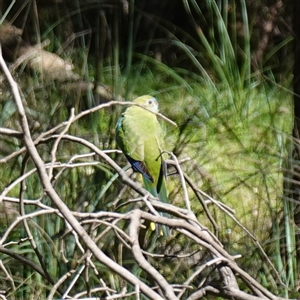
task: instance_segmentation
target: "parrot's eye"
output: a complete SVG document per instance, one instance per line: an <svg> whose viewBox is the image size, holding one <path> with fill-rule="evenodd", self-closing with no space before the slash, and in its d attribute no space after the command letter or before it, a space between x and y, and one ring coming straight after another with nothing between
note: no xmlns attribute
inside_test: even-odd
<svg viewBox="0 0 300 300"><path fill-rule="evenodd" d="M148 103L151 104L154 102L151 100L149 100Z"/></svg>

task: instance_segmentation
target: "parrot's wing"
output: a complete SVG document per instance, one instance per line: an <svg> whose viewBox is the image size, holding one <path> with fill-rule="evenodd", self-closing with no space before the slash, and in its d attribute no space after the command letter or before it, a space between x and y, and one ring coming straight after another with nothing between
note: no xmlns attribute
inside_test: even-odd
<svg viewBox="0 0 300 300"><path fill-rule="evenodd" d="M148 180L153 183L154 181L152 176L151 175L144 162L135 160L129 156L127 154L126 156L128 160L132 166L134 170L135 171L140 173Z"/></svg>
<svg viewBox="0 0 300 300"><path fill-rule="evenodd" d="M134 130L130 130L128 127L126 131L130 133L125 136L130 136L130 140L125 137L123 125L124 119L125 117L123 113L117 124L116 131L117 131L116 138L118 144L135 171L140 173L148 180L153 183L154 181L147 167L143 161L144 157L144 145L143 140L141 140Z"/></svg>
<svg viewBox="0 0 300 300"><path fill-rule="evenodd" d="M134 123L134 118L132 122L131 116L123 114L119 120L116 129L117 133L116 138L118 144L125 155L128 156L137 161L144 161L144 143Z"/></svg>
<svg viewBox="0 0 300 300"><path fill-rule="evenodd" d="M118 121L116 128L116 141L119 146L124 154L125 151L125 146L124 142L125 138L124 134L123 127L124 114L122 114Z"/></svg>

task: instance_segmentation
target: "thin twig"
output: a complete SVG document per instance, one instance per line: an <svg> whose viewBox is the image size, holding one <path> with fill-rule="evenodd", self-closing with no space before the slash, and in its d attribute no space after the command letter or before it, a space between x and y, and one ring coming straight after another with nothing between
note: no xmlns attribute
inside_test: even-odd
<svg viewBox="0 0 300 300"><path fill-rule="evenodd" d="M209 267L213 264L216 264L221 262L225 260L224 259L223 257L220 257L213 259L201 265L187 280L183 283L184 287L181 291L177 296L179 297L177 298L181 298L190 284L205 268Z"/></svg>
<svg viewBox="0 0 300 300"><path fill-rule="evenodd" d="M1 268L4 274L5 274L6 278L4 278L5 281L5 279L9 281L11 286L12 292L16 291L15 290L14 280L12 278L4 265L2 260L0 260L0 270Z"/></svg>
<svg viewBox="0 0 300 300"><path fill-rule="evenodd" d="M0 127L0 135L4 135L17 138L20 139L22 139L23 135L21 132L11 129Z"/></svg>
<svg viewBox="0 0 300 300"><path fill-rule="evenodd" d="M184 179L184 175L182 170L180 166L176 156L172 153L171 152L163 151L170 155L174 161L179 175L182 189L183 189L184 197L185 204L188 211L189 212L191 211L191 207L190 202L186 185L186 181Z"/></svg>
<svg viewBox="0 0 300 300"><path fill-rule="evenodd" d="M80 275L83 271L85 267L83 264L79 269L79 270L76 271L76 275L75 276L69 285L62 297L63 297L64 300L68 295L70 291L78 279Z"/></svg>
<svg viewBox="0 0 300 300"><path fill-rule="evenodd" d="M19 262L20 264L29 266L31 268L41 275L42 277L46 278L46 276L42 268L38 267L36 263L31 261L16 253L10 250L5 248L2 246L0 246L0 252L9 256L13 258ZM54 284L54 282L51 282L51 284Z"/></svg>
<svg viewBox="0 0 300 300"><path fill-rule="evenodd" d="M193 191L197 198L200 202L203 208L205 213L212 224L212 225L214 229L214 233L217 237L218 235L219 226L211 214L208 208L206 203L203 199L201 195L199 195L198 190L198 189L190 178L184 172L184 177L187 182Z"/></svg>
<svg viewBox="0 0 300 300"><path fill-rule="evenodd" d="M63 130L55 140L54 144L51 151L51 163L49 171L49 176L50 180L52 179L53 167L56 161L56 155L57 149L62 137L68 130L72 123L72 121L74 118L74 108L71 109L70 117L64 129Z"/></svg>

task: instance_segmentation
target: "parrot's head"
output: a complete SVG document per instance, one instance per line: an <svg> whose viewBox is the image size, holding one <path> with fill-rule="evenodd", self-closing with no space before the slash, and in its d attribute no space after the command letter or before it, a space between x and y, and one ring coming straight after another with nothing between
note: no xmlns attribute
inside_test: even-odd
<svg viewBox="0 0 300 300"><path fill-rule="evenodd" d="M153 112L157 113L158 111L158 103L156 99L152 96L148 95L144 95L144 96L139 97L132 102L145 106L145 107Z"/></svg>

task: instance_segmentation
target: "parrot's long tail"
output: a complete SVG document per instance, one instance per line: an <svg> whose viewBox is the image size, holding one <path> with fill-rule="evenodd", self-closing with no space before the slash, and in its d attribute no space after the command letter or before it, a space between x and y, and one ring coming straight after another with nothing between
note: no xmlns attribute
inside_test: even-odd
<svg viewBox="0 0 300 300"><path fill-rule="evenodd" d="M167 195L167 192L165 182L162 183L159 193L157 193L156 188L155 186L151 185L148 180L143 177L143 179L146 190L150 192L154 197L158 198L161 202L165 203L169 203ZM169 227L163 225L157 224L156 223L155 229L156 227L156 233L158 237L163 236L167 237L170 235L170 231ZM159 214L165 217L169 217L169 215L165 213L161 213L161 211Z"/></svg>

